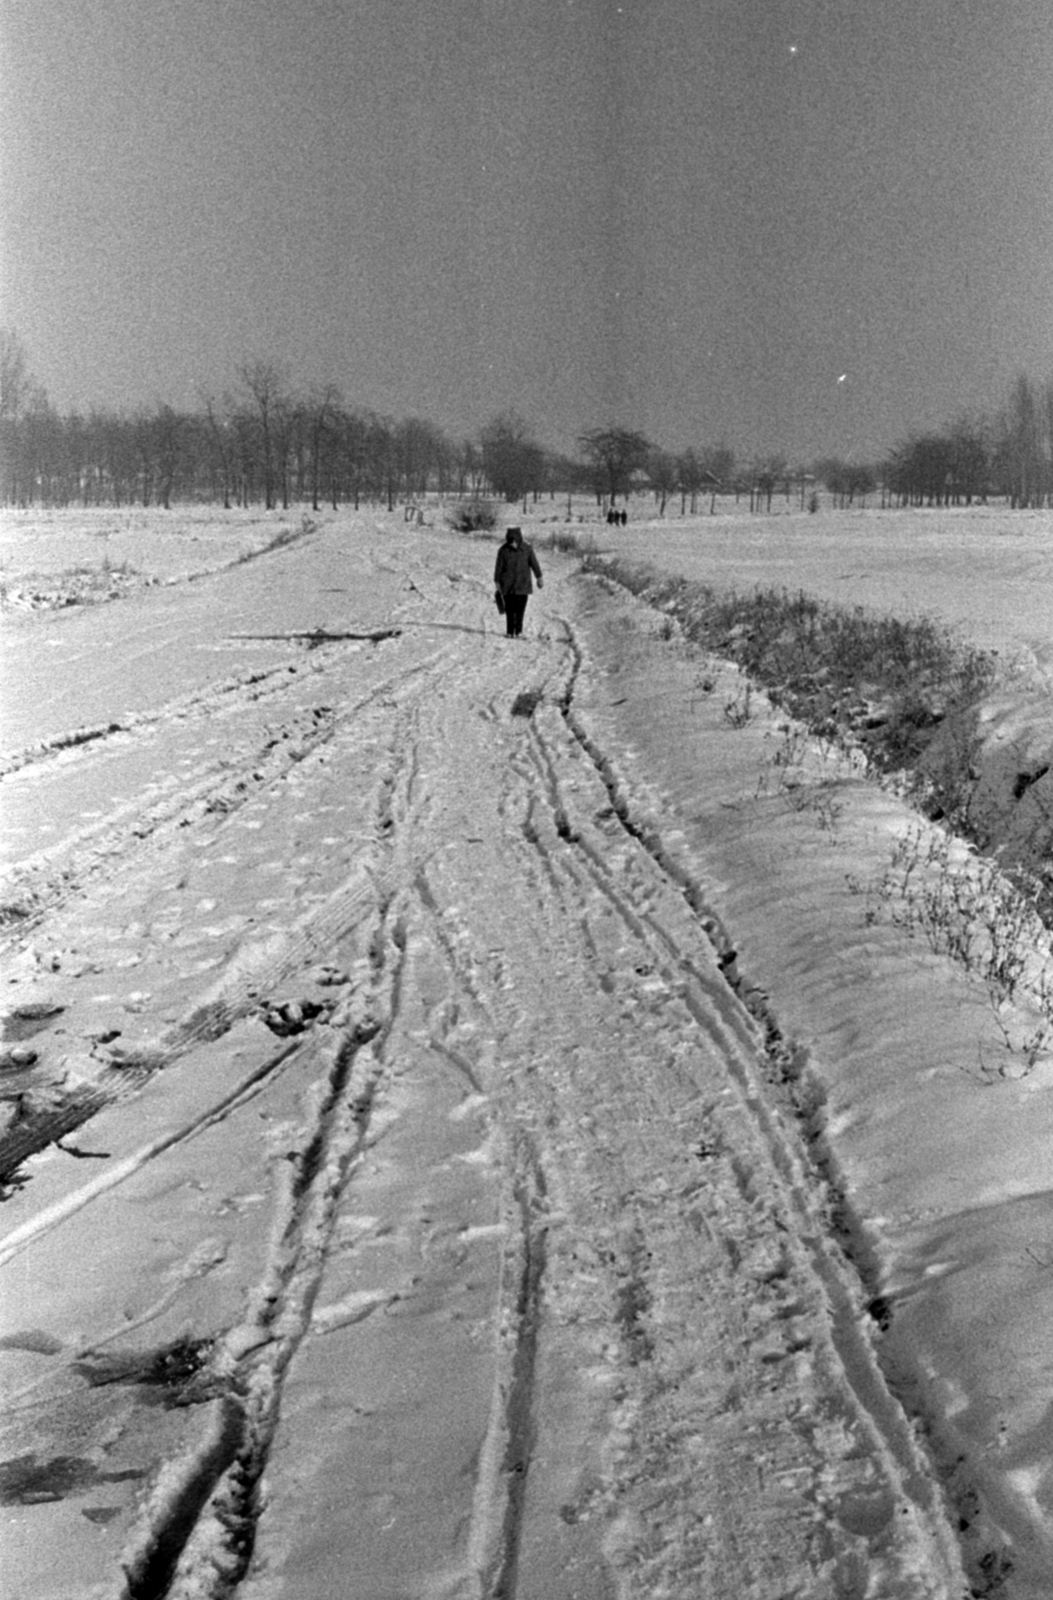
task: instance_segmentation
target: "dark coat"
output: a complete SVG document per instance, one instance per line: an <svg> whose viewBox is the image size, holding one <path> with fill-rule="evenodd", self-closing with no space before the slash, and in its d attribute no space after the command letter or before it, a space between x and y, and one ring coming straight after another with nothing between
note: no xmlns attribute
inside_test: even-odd
<svg viewBox="0 0 1053 1600"><path fill-rule="evenodd" d="M532 574L541 580L541 570L535 553L531 545L524 540L517 547L503 543L497 554L494 577L495 586L502 595L530 595L533 591Z"/></svg>

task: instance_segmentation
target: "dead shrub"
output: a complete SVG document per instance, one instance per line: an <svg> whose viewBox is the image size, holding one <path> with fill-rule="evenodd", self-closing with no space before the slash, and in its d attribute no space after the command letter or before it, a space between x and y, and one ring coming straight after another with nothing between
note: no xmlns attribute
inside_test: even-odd
<svg viewBox="0 0 1053 1600"><path fill-rule="evenodd" d="M480 497L474 497L453 504L447 509L446 520L449 527L455 531L466 533L494 531L498 524L498 508L494 502Z"/></svg>

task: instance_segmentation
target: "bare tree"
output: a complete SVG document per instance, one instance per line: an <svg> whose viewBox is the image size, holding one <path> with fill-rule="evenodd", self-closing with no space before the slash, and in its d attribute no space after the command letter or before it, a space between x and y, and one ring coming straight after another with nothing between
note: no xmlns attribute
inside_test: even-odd
<svg viewBox="0 0 1053 1600"><path fill-rule="evenodd" d="M646 469L651 488L659 503L658 510L660 517L664 517L668 496L675 490L678 480L678 465L676 459L669 453L657 447L653 447L647 456Z"/></svg>
<svg viewBox="0 0 1053 1600"><path fill-rule="evenodd" d="M511 408L497 416L480 431L480 443L483 471L493 491L510 503L540 489L544 473L544 451L532 437L525 420Z"/></svg>
<svg viewBox="0 0 1053 1600"><path fill-rule="evenodd" d="M681 516L686 514L689 496L691 515L696 514L698 493L705 483L705 472L700 458L693 448L689 448L676 457L676 485L681 495Z"/></svg>
<svg viewBox="0 0 1053 1600"><path fill-rule="evenodd" d="M395 434L396 426L393 419L370 413L367 420L364 441L367 492L375 499L385 499L388 511L394 510L400 478L397 442Z"/></svg>
<svg viewBox="0 0 1053 1600"><path fill-rule="evenodd" d="M411 497L422 497L427 493L430 482L443 454L443 436L435 425L421 418L410 417L393 426L399 482L404 493Z"/></svg>
<svg viewBox="0 0 1053 1600"><path fill-rule="evenodd" d="M207 453L208 467L214 494L217 480L221 491L223 507L229 510L231 502L231 491L235 473L235 443L229 418L219 418L212 395L202 395L205 412L205 437L207 441ZM228 401L228 413L231 408Z"/></svg>
<svg viewBox="0 0 1053 1600"><path fill-rule="evenodd" d="M276 483L276 491L280 493L282 509L288 510L290 502L290 470L297 458L298 435L301 443L301 461L302 457L302 411L298 402L289 390L280 385L274 394L271 413L274 471Z"/></svg>
<svg viewBox="0 0 1053 1600"><path fill-rule="evenodd" d="M31 382L26 351L20 339L11 327L0 328L0 420L17 419L23 408Z"/></svg>
<svg viewBox="0 0 1053 1600"><path fill-rule="evenodd" d="M770 514L774 494L777 486L787 478L787 467L785 458L780 455L772 455L758 459L753 466L750 486L751 510L759 511L762 498L766 509Z"/></svg>
<svg viewBox="0 0 1053 1600"><path fill-rule="evenodd" d="M913 436L894 448L884 468L884 474L890 489L899 496L902 503L941 505L950 499L954 481L954 453L952 441L944 434L930 433Z"/></svg>
<svg viewBox="0 0 1053 1600"><path fill-rule="evenodd" d="M339 392L335 385L330 384L312 392L305 403L305 409L310 458L312 510L319 511L323 458L331 457L334 452L337 436L337 421L341 402Z"/></svg>
<svg viewBox="0 0 1053 1600"><path fill-rule="evenodd" d="M260 462L265 508L269 510L275 506L275 431L279 424L278 411L287 400L285 393L284 376L275 364L260 359L256 359L240 369L239 375L255 405L259 429Z"/></svg>
<svg viewBox="0 0 1053 1600"><path fill-rule="evenodd" d="M867 463L851 463L848 467L846 477L847 502L850 507L858 496L860 507L865 507L867 497L877 486L877 476L875 470Z"/></svg>
<svg viewBox="0 0 1053 1600"><path fill-rule="evenodd" d="M1047 490L1045 461L1042 449L1039 403L1030 379L1021 373L1015 381L1001 421L999 448L997 453L1005 491L1013 508L1024 508L1041 505Z"/></svg>
<svg viewBox="0 0 1053 1600"><path fill-rule="evenodd" d="M1046 472L1047 504L1053 504L1053 377L1042 385L1039 396L1039 409L1041 445Z"/></svg>
<svg viewBox="0 0 1053 1600"><path fill-rule="evenodd" d="M173 494L184 463L184 452L191 433L190 419L176 412L169 404L159 404L151 421L154 446L157 499L164 510L170 509Z"/></svg>
<svg viewBox="0 0 1053 1600"><path fill-rule="evenodd" d="M469 439L461 442L456 454L456 479L458 496L476 495L482 492L484 478L484 470L481 450L475 442Z"/></svg>
<svg viewBox="0 0 1053 1600"><path fill-rule="evenodd" d="M14 501L25 497L19 481L22 454L19 422L32 388L26 352L14 329L3 327L0 331L0 460L2 464L2 490L5 500Z"/></svg>
<svg viewBox="0 0 1053 1600"><path fill-rule="evenodd" d="M455 485L457 470L457 447L443 431L439 430L436 442L435 466L436 486L440 496L444 497Z"/></svg>
<svg viewBox="0 0 1053 1600"><path fill-rule="evenodd" d="M365 488L368 463L369 419L361 413L340 411L338 415L338 444L334 467L335 476L337 460L345 494L352 496L355 511L360 508L361 498ZM334 483L332 490L332 502L335 510L337 501L337 490Z"/></svg>
<svg viewBox="0 0 1053 1600"><path fill-rule="evenodd" d="M577 443L593 472L593 480L598 499L606 495L612 504L619 493L627 498L633 472L645 465L652 446L642 433L622 428L610 426L580 435Z"/></svg>
<svg viewBox="0 0 1053 1600"><path fill-rule="evenodd" d="M703 464L712 478L710 507L711 515L715 509L715 496L718 488L726 490L735 487L737 501L739 492L736 474L736 461L734 451L726 443L722 442L703 451Z"/></svg>
<svg viewBox="0 0 1053 1600"><path fill-rule="evenodd" d="M992 452L989 429L983 421L961 414L949 427L948 434L952 447L953 496L956 502L963 499L968 506L975 498L985 499L990 476Z"/></svg>

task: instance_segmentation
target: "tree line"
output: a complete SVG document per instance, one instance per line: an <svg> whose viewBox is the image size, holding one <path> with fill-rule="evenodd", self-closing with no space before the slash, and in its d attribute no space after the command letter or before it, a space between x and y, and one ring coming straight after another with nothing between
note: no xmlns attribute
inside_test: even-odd
<svg viewBox="0 0 1053 1600"><path fill-rule="evenodd" d="M641 491L652 496L659 516L678 501L680 514L695 513L708 496L711 511L718 494L748 499L751 510L770 510L777 495L815 510L821 484L840 506L862 505L877 491L883 505L966 504L998 497L1015 507L1053 506L1053 380L1039 387L1022 374L1001 409L987 416L960 417L940 430L906 436L882 461L868 465L828 456L810 464L790 462L780 453L739 460L727 444L670 452L630 428L610 426L581 433L576 457L552 451L539 444L526 421L511 409L490 420L473 439L454 439L426 418L394 418L348 404L333 384L300 390L276 364L256 359L240 368L234 388L219 397L204 393L193 412L162 404L130 414L101 408L59 414L35 379L16 333L0 330L0 501L13 506L158 505L192 501L263 507L395 504L431 493L461 497L492 495L510 503L566 494L589 493L602 505Z"/></svg>
<svg viewBox="0 0 1053 1600"><path fill-rule="evenodd" d="M1003 498L1013 508L1053 507L1053 379L1038 385L1021 373L1014 382L1003 407L988 415L962 415L936 431L913 434L895 447L883 467L883 481L889 493L905 504L970 504L994 497Z"/></svg>

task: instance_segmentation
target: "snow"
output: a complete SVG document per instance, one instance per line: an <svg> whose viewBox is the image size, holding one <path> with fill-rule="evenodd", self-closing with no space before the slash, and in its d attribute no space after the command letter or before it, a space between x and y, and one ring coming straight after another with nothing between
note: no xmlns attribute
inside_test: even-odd
<svg viewBox="0 0 1053 1600"><path fill-rule="evenodd" d="M14 1493L1 1549L7 1590L25 1599L118 1594L122 1561L157 1585L156 1542L194 1495L193 1531L166 1593L217 1594L233 1549L224 1527L253 1526L244 1595L443 1594L671 1594L956 1596L1003 1573L1010 1600L1046 1595L1053 1548L1050 1383L1051 1063L1012 1055L984 984L852 891L885 872L894 843L920 822L855 769L809 757L791 794L773 761L785 721L756 693L739 728L722 709L743 687L736 668L702 657L659 617L544 548L545 524L518 516L547 570L520 642L505 641L489 601L493 546L378 513L258 518L180 511L110 515L109 557L163 580L106 603L5 613L0 751L8 904L29 914L6 931L5 1007L47 997L64 1008L33 1033L39 1063L4 1079L38 1118L77 1091L99 1091L102 1108L26 1161L0 1209L0 1369L10 1401L1 1457L24 1488L26 1459L80 1462L78 1488ZM1053 527L982 511L721 518L596 530L603 546L710 582L798 587L838 600L938 615L1007 660L991 732L1049 751ZM11 517L1 537L6 579L78 565L104 516ZM139 1382L90 1383L104 1355L167 1350L183 1339L209 1346L171 1408ZM311 644L294 634L393 629L396 637ZM510 715L526 690L542 695L532 717Z"/></svg>
<svg viewBox="0 0 1053 1600"><path fill-rule="evenodd" d="M903 617L925 615L966 631L973 643L1019 658L1033 651L1046 667L1053 664L1053 640L1050 633L1053 596L1053 513L1046 511L1009 512L1001 506L908 511L867 509L811 514L788 510L769 516L722 511L713 516L631 521L625 529L602 529L601 545L700 581L744 589L760 586L804 591L843 605L858 605Z"/></svg>

